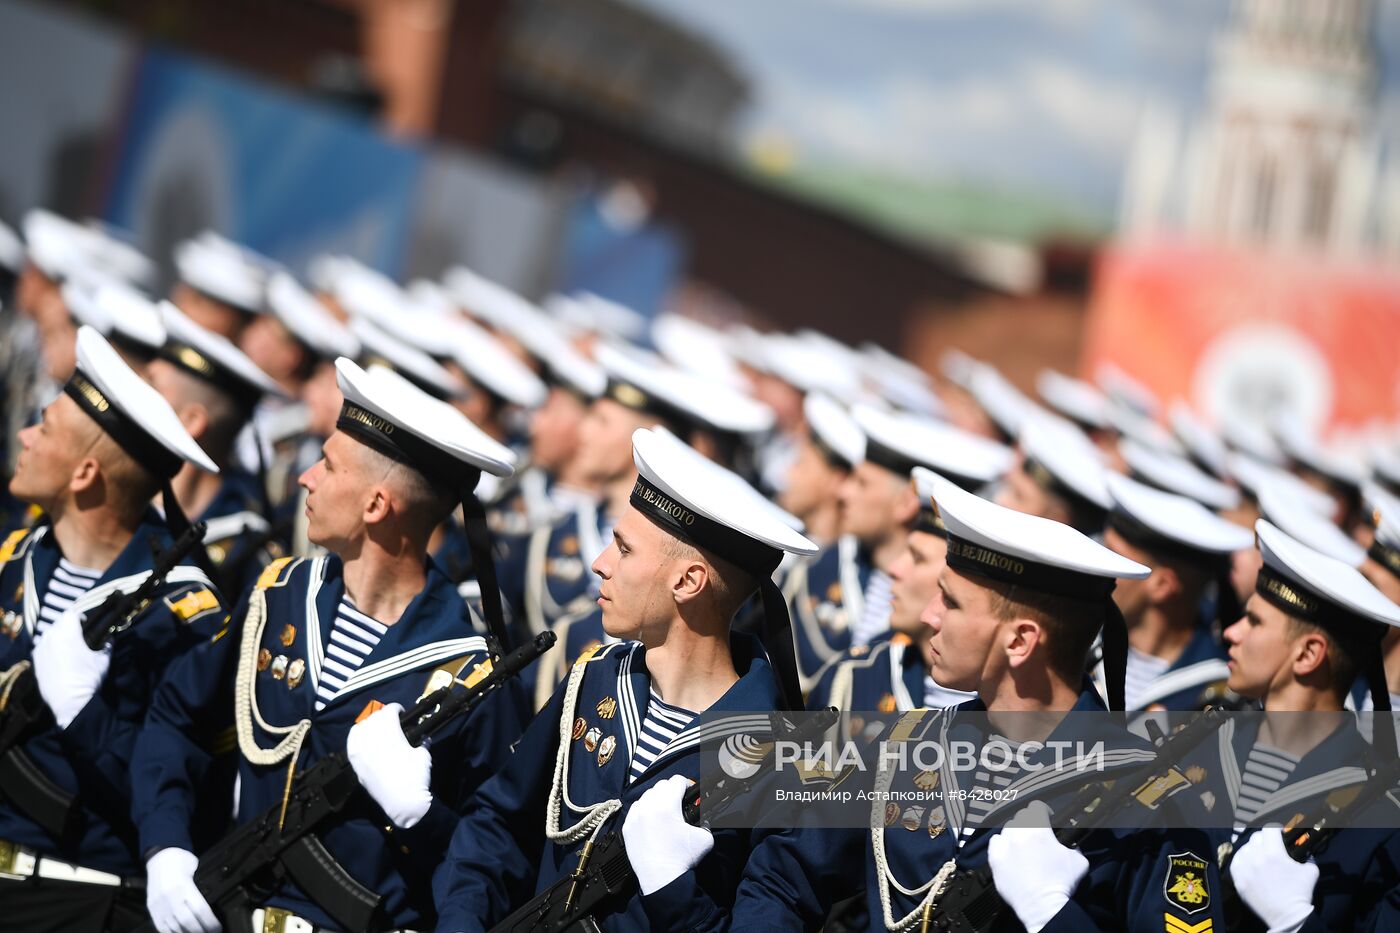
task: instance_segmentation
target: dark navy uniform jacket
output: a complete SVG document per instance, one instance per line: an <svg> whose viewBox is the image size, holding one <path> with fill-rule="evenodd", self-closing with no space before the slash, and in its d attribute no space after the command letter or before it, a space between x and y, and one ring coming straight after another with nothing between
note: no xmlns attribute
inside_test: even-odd
<svg viewBox="0 0 1400 933"><path fill-rule="evenodd" d="M591 603L588 608L556 620L552 628L557 638L556 646L522 676L522 682L533 683L535 709L542 709L579 659L596 648L615 641L603 629L601 608Z"/></svg>
<svg viewBox="0 0 1400 933"><path fill-rule="evenodd" d="M799 677L804 692L811 690L826 666L851 645L852 630L862 612L863 596L873 566L852 537L844 536L835 544L827 547L811 558L795 562L783 580L781 588L788 602L794 636Z"/></svg>
<svg viewBox="0 0 1400 933"><path fill-rule="evenodd" d="M943 788L942 802L870 804L886 811L876 830L826 829L802 825L765 835L750 857L731 912L707 899L690 872L645 899L660 928L695 930L815 930L832 904L864 890L873 930L885 930L881 883L886 883L892 917L896 922L920 909L924 891L913 897L900 891L924 889L950 858L962 869L987 865L987 845L996 828L964 830L968 803L957 796L971 775L949 771L914 773L912 768L895 776L888 789L894 792ZM1081 848L1091 867L1069 900L1044 929L1053 933L1080 933L1097 930L1126 930L1159 933L1164 930L1222 931L1223 911L1214 854L1221 835L1200 829L1196 802L1185 792L1165 801L1155 829L1101 829L1090 834ZM1074 726L1074 738L1104 738L1107 769L1135 767L1153 758L1147 743L1104 722ZM1036 788L1037 772L1029 772L1010 786L1023 785L1028 793L998 805L986 819L998 821L1027 805L1032 789L1055 810L1081 786L1081 778L1068 774L1060 791L1055 783ZM900 723L928 722L930 736L951 719L945 711L907 713ZM950 732L938 740L965 738L955 713L985 711L979 699L954 707ZM1086 684L1073 711L1101 712L1104 708L1096 690ZM1024 929L1008 906L996 928L999 932ZM885 853L884 872L876 865L876 845Z"/></svg>
<svg viewBox="0 0 1400 933"><path fill-rule="evenodd" d="M499 774L483 785L468 807L454 835L447 860L436 873L434 887L441 931L483 931L575 868L587 835L568 844L551 842L546 834L552 800L559 815L556 830L567 830L583 818L587 809L610 800L620 802L620 809L603 824L603 832L618 830L631 803L659 780L679 773L698 780L702 764L699 743L720 737L734 722L710 727L715 715L776 710L779 697L775 680L755 638L738 634L732 638L734 662L740 678L705 714L680 733L637 780L628 781L633 752L650 697L644 647L633 641L604 646L579 662L580 678L574 707L565 709L567 686L561 687L532 723ZM692 874L698 888L719 904L729 904L748 851L748 833L717 829L715 847ZM595 917L604 931L655 930L638 894ZM558 788L553 779L562 741L568 761Z"/></svg>
<svg viewBox="0 0 1400 933"><path fill-rule="evenodd" d="M1208 623L1203 621L1196 628L1192 637L1180 655L1170 666L1152 681L1148 689L1137 701L1133 709L1177 711L1197 711L1220 700L1225 694L1225 684L1229 676L1226 649L1214 636ZM1095 670L1098 681L1102 686L1102 665Z"/></svg>
<svg viewBox="0 0 1400 933"><path fill-rule="evenodd" d="M282 542L272 542L267 535L271 525L261 511L262 503L258 493L256 476L243 470L230 467L220 474L223 480L214 498L198 519L209 523L204 544L213 564L224 577L219 581L222 591L232 600L250 588L264 565L277 555Z"/></svg>
<svg viewBox="0 0 1400 933"><path fill-rule="evenodd" d="M1390 797L1384 796L1362 815L1352 817L1355 828L1343 829L1324 843L1314 855L1320 874L1313 898L1314 911L1302 928L1306 931L1388 931L1400 929L1400 831L1388 828L1400 825L1400 811ZM1336 731L1303 757L1282 785L1267 798L1257 816L1233 843L1237 852L1261 825L1285 824L1299 815L1308 818L1321 809L1328 795L1367 781L1372 751L1349 715L1342 718ZM1263 714L1234 717L1191 757L1187 773L1197 784L1195 790L1218 824L1228 822L1240 794L1243 769L1257 737ZM1239 909L1246 920L1244 930L1265 929L1243 904Z"/></svg>
<svg viewBox="0 0 1400 933"><path fill-rule="evenodd" d="M94 697L64 731L53 725L24 743L23 748L54 784L75 795L81 806L81 817L73 839L54 839L0 794L0 838L83 866L128 877L143 876L135 830L129 818L132 787L130 764L137 735L166 666L223 627L226 614L207 578L194 566L180 566L171 573L158 596L128 630L115 637L110 669ZM41 603L61 556L50 526L46 523L9 534L0 550L0 607L4 612L0 645L0 670L30 658ZM117 588L130 593L150 573L154 543L163 549L172 543L165 525L155 510L149 510L128 545L74 608L89 611Z"/></svg>
<svg viewBox="0 0 1400 933"><path fill-rule="evenodd" d="M268 566L257 584L267 608L254 675L256 702L267 724L286 728L308 718L312 724L296 766L302 772L329 753L344 750L348 731L372 703L413 705L432 683L470 668L485 657L486 643L472 631L465 606L451 583L430 560L425 585L355 673L320 712L314 708L320 671L343 592L342 563L334 555L315 559L282 559ZM388 818L365 793L317 834L328 850L358 882L384 896L383 909L391 927L423 927L432 917L429 879L457 822L456 810L478 784L496 770L524 725L523 699L516 685L496 692L471 715L434 736L431 787L435 799L427 815L410 829L386 831ZM134 808L143 854L165 847L192 848L190 822L209 762L205 737L227 733L234 720L234 677L251 603L245 597L229 630L195 649L169 671L156 696L133 763ZM288 765L257 766L238 756L240 786L236 822L245 824L281 802ZM327 913L288 881L266 903L289 909L318 926L334 927ZM283 736L267 733L253 720L258 747L272 749Z"/></svg>

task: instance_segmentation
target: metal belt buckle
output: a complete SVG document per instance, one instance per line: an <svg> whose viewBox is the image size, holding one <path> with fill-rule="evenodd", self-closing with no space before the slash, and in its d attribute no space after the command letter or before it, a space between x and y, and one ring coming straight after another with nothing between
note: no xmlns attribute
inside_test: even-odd
<svg viewBox="0 0 1400 933"><path fill-rule="evenodd" d="M19 846L15 843L0 839L0 874L13 874L19 852Z"/></svg>
<svg viewBox="0 0 1400 933"><path fill-rule="evenodd" d="M287 921L293 915L291 910L279 908L267 907L263 911L263 918L261 928L261 933L285 933Z"/></svg>

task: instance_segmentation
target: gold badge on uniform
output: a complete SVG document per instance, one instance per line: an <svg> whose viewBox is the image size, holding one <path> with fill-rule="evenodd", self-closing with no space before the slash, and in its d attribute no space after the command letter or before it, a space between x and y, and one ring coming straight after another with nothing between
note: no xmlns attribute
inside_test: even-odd
<svg viewBox="0 0 1400 933"><path fill-rule="evenodd" d="M271 673L273 678L277 680L281 680L285 678L289 663L288 657L284 655L278 655L271 661Z"/></svg>
<svg viewBox="0 0 1400 933"><path fill-rule="evenodd" d="M1185 775L1192 784L1198 785L1204 782L1207 776L1207 772L1205 768L1199 765L1192 765L1185 770Z"/></svg>
<svg viewBox="0 0 1400 933"><path fill-rule="evenodd" d="M272 658L270 650L266 648L262 648L259 652L257 660L257 670L260 672L266 670L271 662Z"/></svg>
<svg viewBox="0 0 1400 933"><path fill-rule="evenodd" d="M577 717L574 723L571 736L572 740L576 741L583 736L587 729L587 722L581 717Z"/></svg>
<svg viewBox="0 0 1400 933"><path fill-rule="evenodd" d="M226 547L222 544L209 544L206 548L208 555L214 564L222 564L227 555Z"/></svg>
<svg viewBox="0 0 1400 933"><path fill-rule="evenodd" d="M946 816L944 807L940 805L930 809L927 827L929 836L932 839L937 838L944 830L946 826Z"/></svg>
<svg viewBox="0 0 1400 933"><path fill-rule="evenodd" d="M560 543L560 551L566 555L575 555L579 553L579 541L576 535L570 535L563 538Z"/></svg>
<svg viewBox="0 0 1400 933"><path fill-rule="evenodd" d="M842 591L840 582L833 582L827 589L826 597L828 601L835 603L841 602L842 598Z"/></svg>
<svg viewBox="0 0 1400 933"><path fill-rule="evenodd" d="M287 623L283 628L280 634L279 640L284 647L290 647L295 641L297 631L294 625Z"/></svg>
<svg viewBox="0 0 1400 933"><path fill-rule="evenodd" d="M299 684L303 678L305 671L305 663L303 659L297 658L290 663L287 670L287 676L286 681L289 689L295 689Z"/></svg>
<svg viewBox="0 0 1400 933"><path fill-rule="evenodd" d="M892 713L896 711L897 705L895 698L892 693L886 693L880 699L877 705L878 711L882 713Z"/></svg>
<svg viewBox="0 0 1400 933"><path fill-rule="evenodd" d="M605 720L613 718L617 708L617 702L613 697L609 696L598 702L595 708L598 714Z"/></svg>
<svg viewBox="0 0 1400 933"><path fill-rule="evenodd" d="M1164 896L1168 903L1191 915L1207 909L1211 900L1207 884L1207 862L1188 851L1180 854L1169 855L1167 872L1164 881Z"/></svg>
<svg viewBox="0 0 1400 933"><path fill-rule="evenodd" d="M926 808L921 805L912 805L903 812L902 819L902 827L909 831L914 831L918 829L922 823L924 814Z"/></svg>
<svg viewBox="0 0 1400 933"><path fill-rule="evenodd" d="M602 735L601 730L597 727L592 727L586 733L584 739L584 744L587 752L591 753L595 751Z"/></svg>
<svg viewBox="0 0 1400 933"><path fill-rule="evenodd" d="M616 740L614 736L610 735L603 738L599 746L597 758L597 763L599 767L605 766L612 759L616 746Z"/></svg>
<svg viewBox="0 0 1400 933"><path fill-rule="evenodd" d="M2 627L5 634L12 639L17 638L22 625L22 616L18 613L11 611L6 611L0 619L0 627Z"/></svg>
<svg viewBox="0 0 1400 933"><path fill-rule="evenodd" d="M886 804L884 822L886 827L892 827L899 820L901 813L900 807L896 804L892 802Z"/></svg>
<svg viewBox="0 0 1400 933"><path fill-rule="evenodd" d="M913 782L918 789L925 791L932 791L938 787L940 780L940 776L937 770L931 769L926 769L915 775Z"/></svg>

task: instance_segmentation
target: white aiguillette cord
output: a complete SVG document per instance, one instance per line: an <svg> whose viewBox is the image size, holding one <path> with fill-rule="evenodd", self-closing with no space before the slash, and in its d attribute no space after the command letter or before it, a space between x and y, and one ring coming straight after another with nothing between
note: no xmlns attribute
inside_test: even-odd
<svg viewBox="0 0 1400 933"><path fill-rule="evenodd" d="M311 726L310 718L305 718L290 726L274 726L264 720L257 705L255 681L257 658L266 621L266 598L264 590L255 587L246 613L235 688L235 708L237 737L241 753L252 765L273 766L289 759L282 801L281 820L285 818L295 768L303 742ZM274 748L264 749L257 744L253 729L254 719L260 728L271 734L284 736Z"/></svg>

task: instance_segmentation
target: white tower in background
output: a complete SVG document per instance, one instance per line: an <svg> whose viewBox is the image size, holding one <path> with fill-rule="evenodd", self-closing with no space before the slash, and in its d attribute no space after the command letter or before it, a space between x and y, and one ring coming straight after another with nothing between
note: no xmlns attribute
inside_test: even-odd
<svg viewBox="0 0 1400 933"><path fill-rule="evenodd" d="M1129 238L1172 230L1203 241L1281 251L1308 251L1340 256L1381 255L1400 258L1400 167L1393 158L1387 167L1377 129L1375 95L1377 66L1372 37L1373 0L1236 0L1230 28L1217 42L1208 114L1182 135L1167 114L1148 115L1137 138L1125 180L1121 232Z"/></svg>

